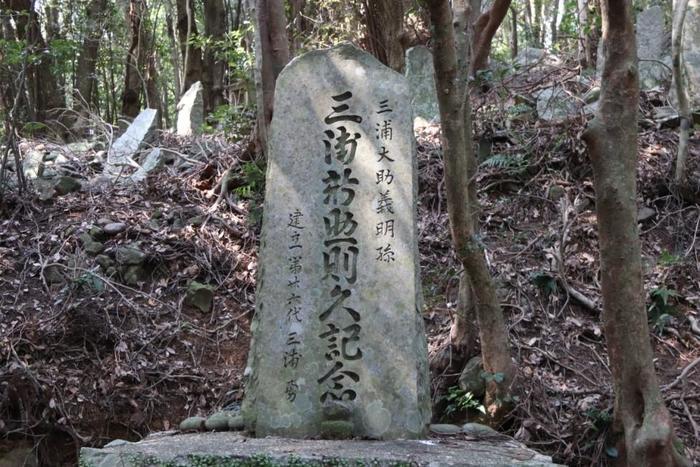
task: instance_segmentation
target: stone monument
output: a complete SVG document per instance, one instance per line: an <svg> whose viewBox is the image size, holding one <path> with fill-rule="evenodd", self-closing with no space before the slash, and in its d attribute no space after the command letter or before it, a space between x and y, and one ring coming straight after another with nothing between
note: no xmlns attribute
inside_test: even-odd
<svg viewBox="0 0 700 467"><path fill-rule="evenodd" d="M198 81L193 84L181 98L177 105L177 124L176 126L177 134L181 136L192 136L200 133L204 118L203 90L201 82Z"/></svg>
<svg viewBox="0 0 700 467"><path fill-rule="evenodd" d="M432 121L439 119L439 111L436 92L433 59L431 51L425 46L420 45L411 48L406 51L406 78L408 79L412 94L411 103L414 115L416 125L423 126Z"/></svg>
<svg viewBox="0 0 700 467"><path fill-rule="evenodd" d="M420 311L421 299L416 226L417 171L409 85L405 78L349 43L330 49L310 52L290 62L278 77L268 151L268 166L255 315L252 326L253 337L246 374L247 382L242 412L248 430L259 436L312 437L358 437L376 439L418 438L424 436L430 419L430 406L426 340Z"/></svg>

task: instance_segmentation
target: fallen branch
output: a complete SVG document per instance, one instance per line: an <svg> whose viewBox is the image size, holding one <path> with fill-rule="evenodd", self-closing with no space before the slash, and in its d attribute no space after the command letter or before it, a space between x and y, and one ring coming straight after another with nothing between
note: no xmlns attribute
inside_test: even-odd
<svg viewBox="0 0 700 467"><path fill-rule="evenodd" d="M664 390L669 390L675 386L683 380L688 374L700 361L700 357L699 357L685 367L677 378L671 383L667 385L662 388Z"/></svg>

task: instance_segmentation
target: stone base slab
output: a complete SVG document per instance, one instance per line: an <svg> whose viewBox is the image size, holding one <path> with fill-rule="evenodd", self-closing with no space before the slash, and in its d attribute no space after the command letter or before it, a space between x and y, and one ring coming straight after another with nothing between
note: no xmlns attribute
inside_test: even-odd
<svg viewBox="0 0 700 467"><path fill-rule="evenodd" d="M500 436L483 439L456 437L418 440L378 441L356 440L307 440L276 438L250 438L234 432L219 432L184 434L175 434L171 432L160 436L152 436L139 442L115 441L101 449L85 448L81 450L80 467L142 467L219 466L223 467L246 466L254 467L281 466L428 466L432 467L463 466L555 466L550 457L542 455L505 436Z"/></svg>

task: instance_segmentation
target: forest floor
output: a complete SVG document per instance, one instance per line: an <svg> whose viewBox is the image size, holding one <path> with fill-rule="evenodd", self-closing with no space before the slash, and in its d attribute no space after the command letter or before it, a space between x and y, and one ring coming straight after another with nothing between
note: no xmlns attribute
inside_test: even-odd
<svg viewBox="0 0 700 467"><path fill-rule="evenodd" d="M111 186L98 191L80 191L42 202L31 191L20 196L7 193L0 206L0 429L0 452L22 439L34 445L44 465L71 465L80 446L101 446L115 438L135 440L150 432L172 429L187 415L206 415L240 400L253 310L262 188L261 167L251 159L246 140L234 143L215 136L183 139L164 133L155 144L178 151L189 163L163 167L138 188ZM482 236L491 270L499 285L518 373L519 403L503 430L560 463L571 465L605 465L614 453L605 444L613 400L600 312L600 279L592 173L580 136L586 122L583 115L558 124L508 118L508 101L501 106L490 105L488 94L476 108L477 134L482 135L479 181ZM700 366L683 373L700 355L700 337L691 330L692 320L700 320L700 206L684 202L669 189L677 138L676 131L646 122L648 94L642 104L638 182L645 285L657 369L664 396L688 456L700 463ZM437 125L418 133L420 254L430 352L432 356L446 347L457 295L460 270L451 249ZM119 272L109 277L83 247L79 235L106 221L126 223L126 230L104 240L107 256L123 245L137 246L146 256L147 279L130 285ZM207 313L189 305L184 296L191 280L215 286L213 307ZM439 408L446 389L456 385L458 373L445 373L434 379L434 400ZM217 184L231 168L230 194L217 203ZM84 177L92 176L88 152L75 156ZM691 134L691 160L700 161L700 133ZM464 413L434 413L436 420L463 421ZM52 142L24 140L24 150Z"/></svg>

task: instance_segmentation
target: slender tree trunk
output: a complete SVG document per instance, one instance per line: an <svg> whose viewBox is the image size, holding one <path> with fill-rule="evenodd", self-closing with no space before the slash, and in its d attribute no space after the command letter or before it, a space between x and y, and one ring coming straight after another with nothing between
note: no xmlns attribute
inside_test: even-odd
<svg viewBox="0 0 700 467"><path fill-rule="evenodd" d="M475 24L474 43L473 74L488 67L488 59L491 48L492 41L495 34L508 12L512 0L495 0L491 8L479 16Z"/></svg>
<svg viewBox="0 0 700 467"><path fill-rule="evenodd" d="M217 57L212 47L208 47L205 52L204 57L204 108L205 114L209 114L217 107L225 103L224 86L225 69L226 65L225 61ZM220 42L224 40L226 29L226 13L223 0L209 0L204 2L205 31L205 35L214 41Z"/></svg>
<svg viewBox="0 0 700 467"><path fill-rule="evenodd" d="M142 73L145 68L146 56L144 43L145 39L142 25L146 9L145 0L130 0L128 15L128 22L130 29L131 39L125 63L125 69L124 86L121 101L122 101L121 110L122 115L129 117L136 117L140 111L142 91L144 87L144 81L142 77Z"/></svg>
<svg viewBox="0 0 700 467"><path fill-rule="evenodd" d="M177 0L177 12L178 16L177 25L178 34L184 66L184 76L182 80L183 84L182 93L186 92L195 82L202 81L202 72L203 68L201 48L191 43L191 39L197 35L197 29L195 19L195 7L194 0Z"/></svg>
<svg viewBox="0 0 700 467"><path fill-rule="evenodd" d="M107 6L107 0L91 0L86 8L85 15L85 30L82 45L82 49L78 59L75 80L75 86L74 109L81 108L83 104L88 108L94 101L94 94L97 90L97 86L98 82L96 72L97 61L100 42L105 24L105 14Z"/></svg>
<svg viewBox="0 0 700 467"><path fill-rule="evenodd" d="M577 11L578 33L578 42L577 46L578 52L578 59L581 70L592 66L591 44L589 26L589 19L588 0L577 0Z"/></svg>
<svg viewBox="0 0 700 467"><path fill-rule="evenodd" d="M184 74L180 60L180 55L177 44L178 42L176 28L175 30L171 15L169 12L166 16L166 27L168 31L168 37L170 45L170 50L171 66L173 67L174 81L174 90L175 94L174 98L175 102L183 95L181 78ZM170 3L168 3L168 4L170 8Z"/></svg>
<svg viewBox="0 0 700 467"><path fill-rule="evenodd" d="M489 415L496 421L502 417L511 400L509 396L514 375L504 319L494 283L487 266L482 245L476 234L472 204L477 201L470 196L469 183L469 174L473 169L474 152L471 142L471 128L465 128L465 113L470 113L469 100L465 98L460 80L452 12L447 0L427 0L428 7L433 27L434 63L436 78L436 87L441 118L447 200L452 238L457 256L463 265L471 281L479 327L484 370L495 377L489 379L485 404Z"/></svg>
<svg viewBox="0 0 700 467"><path fill-rule="evenodd" d="M511 15L511 58L514 59L516 58L519 52L518 48L518 38L517 15L517 10L513 5L510 9Z"/></svg>
<svg viewBox="0 0 700 467"><path fill-rule="evenodd" d="M282 0L257 0L255 8L257 19L257 38L259 46L255 52L259 52L260 70L260 83L262 94L262 109L258 107L258 137L260 141L261 148L265 151L267 140L267 131L272 118L275 86L277 77L281 71L290 59L289 45L286 30L286 19L284 9L284 4Z"/></svg>
<svg viewBox="0 0 700 467"><path fill-rule="evenodd" d="M675 174L674 181L677 186L683 186L686 182L686 164L688 153L688 147L689 133L691 118L688 98L684 84L684 78L682 70L682 42L683 28L686 14L688 7L688 0L677 0L673 17L672 34L672 59L673 77L678 104L680 123L679 140L676 161Z"/></svg>
<svg viewBox="0 0 700 467"><path fill-rule="evenodd" d="M404 13L402 0L365 0L365 22L367 29L367 50L381 62L398 72L403 72L405 59L402 41L403 35L403 23Z"/></svg>
<svg viewBox="0 0 700 467"><path fill-rule="evenodd" d="M637 225L636 187L637 159L637 113L639 98L636 43L631 0L603 0L601 4L605 56L599 110L583 135L593 166L600 249L604 326L615 395L613 430L615 435L621 435L617 440L620 466L672 466L689 465L675 449L672 421L661 396L654 367L645 307L641 260L641 247Z"/></svg>

